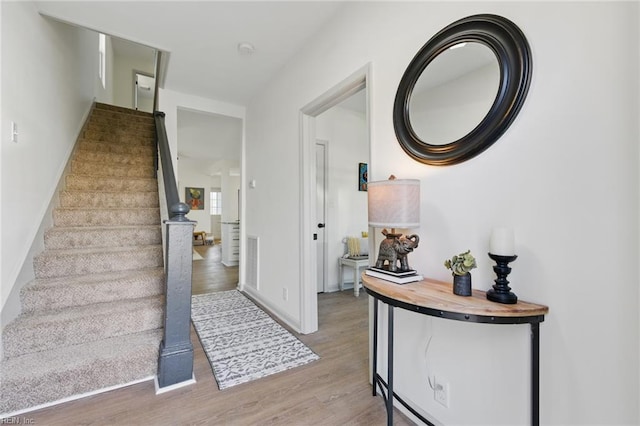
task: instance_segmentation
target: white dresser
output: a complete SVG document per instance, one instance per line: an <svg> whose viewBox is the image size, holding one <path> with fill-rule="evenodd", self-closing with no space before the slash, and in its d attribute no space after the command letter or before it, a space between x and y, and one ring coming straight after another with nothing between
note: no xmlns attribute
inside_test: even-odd
<svg viewBox="0 0 640 426"><path fill-rule="evenodd" d="M239 220L235 222L222 222L222 243L221 252L222 263L226 266L236 266L239 264L240 228Z"/></svg>

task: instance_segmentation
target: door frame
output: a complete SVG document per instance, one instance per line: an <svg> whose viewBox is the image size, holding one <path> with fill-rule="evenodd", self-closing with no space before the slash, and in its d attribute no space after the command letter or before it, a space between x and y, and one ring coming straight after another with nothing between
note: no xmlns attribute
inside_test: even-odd
<svg viewBox="0 0 640 426"><path fill-rule="evenodd" d="M151 89L153 90L153 95L152 106L155 102L157 84L155 84L157 79L153 74L147 72L139 71L133 68L132 72L133 76L133 96L132 100L133 106L131 107L135 110L138 110L137 99L137 75L141 75L149 78L154 79L154 85Z"/></svg>
<svg viewBox="0 0 640 426"><path fill-rule="evenodd" d="M312 333L318 330L317 279L316 275L317 267L316 250L313 238L315 226L315 144L316 140L315 123L315 117L341 102L361 90L365 89L366 99L367 138L371 147L371 130L370 85L371 63L364 66L303 107L299 112L300 132L300 212L300 252L299 256L301 289L300 294L300 332L304 334Z"/></svg>
<svg viewBox="0 0 640 426"><path fill-rule="evenodd" d="M326 292L327 288L328 264L328 246L326 242L326 238L329 227L326 223L328 212L327 202L328 184L328 169L327 165L329 156L329 141L321 139L316 139L315 145L320 145L324 147L323 154L324 152L324 158L323 162L324 166L324 182L323 186L324 190L324 207L323 212L325 227L323 230L324 234L323 255L324 262L323 267L323 275L322 292ZM314 176L316 175L317 169L315 170ZM318 291L317 286L316 288L316 295ZM316 281L316 286L319 284Z"/></svg>

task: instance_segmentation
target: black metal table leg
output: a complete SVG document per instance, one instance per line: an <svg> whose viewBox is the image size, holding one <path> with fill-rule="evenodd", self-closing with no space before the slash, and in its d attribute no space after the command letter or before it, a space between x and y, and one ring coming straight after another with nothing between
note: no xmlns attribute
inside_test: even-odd
<svg viewBox="0 0 640 426"><path fill-rule="evenodd" d="M387 355L388 359L387 374L387 426L393 426L393 401L394 397L393 386L393 341L394 337L393 333L394 327L394 307L388 304L388 348Z"/></svg>
<svg viewBox="0 0 640 426"><path fill-rule="evenodd" d="M532 405L531 409L532 421L532 426L539 426L539 348L539 323L533 323L532 321L531 326L531 371L532 378L531 391Z"/></svg>
<svg viewBox="0 0 640 426"><path fill-rule="evenodd" d="M372 373L372 395L375 396L377 395L377 388L378 384L377 375L377 366L378 329L378 299L374 297L374 309L373 332L373 350Z"/></svg>

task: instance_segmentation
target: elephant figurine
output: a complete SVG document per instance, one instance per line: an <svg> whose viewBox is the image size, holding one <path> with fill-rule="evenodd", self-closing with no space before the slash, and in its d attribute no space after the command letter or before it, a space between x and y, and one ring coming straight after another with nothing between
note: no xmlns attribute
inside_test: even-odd
<svg viewBox="0 0 640 426"><path fill-rule="evenodd" d="M410 270L407 259L407 254L413 251L413 249L418 247L419 239L419 235L413 234L407 237L397 234L386 233L384 229L383 234L387 237L381 242L378 257L376 263L376 268L383 268L385 261L388 261L388 270L392 272L402 271L406 271ZM400 261L400 266L398 270L398 267L397 261Z"/></svg>

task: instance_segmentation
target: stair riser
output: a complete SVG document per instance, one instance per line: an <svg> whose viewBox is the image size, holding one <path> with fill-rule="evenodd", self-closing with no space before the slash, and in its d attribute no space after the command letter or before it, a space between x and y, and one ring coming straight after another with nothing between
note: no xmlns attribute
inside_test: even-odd
<svg viewBox="0 0 640 426"><path fill-rule="evenodd" d="M150 208L148 209L115 209L111 210L85 209L55 209L53 213L55 226L117 226L140 225L156 225L160 223L160 215L159 208Z"/></svg>
<svg viewBox="0 0 640 426"><path fill-rule="evenodd" d="M112 118L96 115L98 116L92 116L85 130L100 130L114 128L124 129L133 131L154 132L155 130L155 126L153 121L132 121L126 118Z"/></svg>
<svg viewBox="0 0 640 426"><path fill-rule="evenodd" d="M105 133L106 134L126 134L145 137L146 138L154 138L156 135L154 126L150 126L134 124L130 125L114 123L107 124L105 123L91 122L84 129L86 133L93 134Z"/></svg>
<svg viewBox="0 0 640 426"><path fill-rule="evenodd" d="M155 122L154 118L149 115L124 114L116 111L108 111L95 109L91 115L90 122L115 122L148 126L154 126Z"/></svg>
<svg viewBox="0 0 640 426"><path fill-rule="evenodd" d="M62 254L47 252L42 253L34 258L34 269L36 278L50 278L116 271L135 270L143 268L150 268L163 266L162 245L148 249L140 249L116 252L78 253L71 254L67 253Z"/></svg>
<svg viewBox="0 0 640 426"><path fill-rule="evenodd" d="M1 377L2 389L0 393L0 413L10 413L71 397L144 379L153 376L157 373L158 352L162 335L161 331L142 333L139 338L133 339L127 336L111 341L107 351L102 348L106 345L92 344L79 346L74 351L61 351L56 358L51 356L42 356L38 354L28 355L26 361L11 363L7 368L14 371L6 373ZM75 355L79 352L93 353L98 351L106 352L102 357L81 359ZM32 362L40 364L52 364L52 368L28 369Z"/></svg>
<svg viewBox="0 0 640 426"><path fill-rule="evenodd" d="M64 207L105 208L135 208L141 206L158 206L158 196L157 192L138 193L112 193L98 192L94 193L88 192L65 191L60 194L60 205Z"/></svg>
<svg viewBox="0 0 640 426"><path fill-rule="evenodd" d="M130 145L149 146L155 146L155 139L153 135L149 136L139 136L128 133L119 133L119 134L100 132L85 132L83 135L82 140L86 140L96 142L100 142L112 144Z"/></svg>
<svg viewBox="0 0 640 426"><path fill-rule="evenodd" d="M66 190L97 191L120 192L139 192L158 191L156 180L151 178L145 179L135 179L111 177L96 177L76 175L69 175L66 179Z"/></svg>
<svg viewBox="0 0 640 426"><path fill-rule="evenodd" d="M78 149L78 154L82 151L97 153L110 153L124 155L146 156L151 161L154 156L155 146L147 145L125 145L113 144L98 142L93 142L84 139L79 142Z"/></svg>
<svg viewBox="0 0 640 426"><path fill-rule="evenodd" d="M75 155L74 160L78 162L95 162L112 165L135 166L153 166L153 156L149 155L140 155L122 154L98 152L91 152L83 150L78 150Z"/></svg>
<svg viewBox="0 0 640 426"><path fill-rule="evenodd" d="M90 176L121 177L148 178L154 178L154 168L152 164L148 165L126 166L110 165L101 163L87 162L79 162L75 160L72 163L72 173Z"/></svg>
<svg viewBox="0 0 640 426"><path fill-rule="evenodd" d="M102 314L96 314L79 318L72 318L65 321L55 321L29 326L18 324L7 326L3 334L4 353L7 358L53 349L63 346L75 345L117 336L121 336L162 328L163 309L160 303L150 305L141 306L134 312L128 312L116 317L112 313Z"/></svg>
<svg viewBox="0 0 640 426"><path fill-rule="evenodd" d="M66 228L59 229L54 227L45 233L45 248L50 250L78 248L101 247L138 246L161 244L161 228L158 226L151 228L147 227L139 228L126 228L102 229L90 228L84 229L72 228L74 229Z"/></svg>
<svg viewBox="0 0 640 426"><path fill-rule="evenodd" d="M155 131L149 130L135 130L117 127L109 128L101 128L101 129L89 127L83 131L83 136L88 139L105 140L112 140L108 138L115 138L116 140L120 140L124 137L135 139L152 140L155 136Z"/></svg>
<svg viewBox="0 0 640 426"><path fill-rule="evenodd" d="M100 103L96 103L95 107L92 114L119 114L122 116L127 116L135 118L153 119L153 114L151 113L112 105Z"/></svg>
<svg viewBox="0 0 640 426"><path fill-rule="evenodd" d="M54 286L26 286L21 293L21 299L23 306L23 312L27 313L46 310L68 308L76 306L84 306L96 303L105 303L128 299L142 298L162 295L164 287L164 276L160 274L149 274L149 276L136 280L125 278L80 284L74 283L64 283Z"/></svg>

